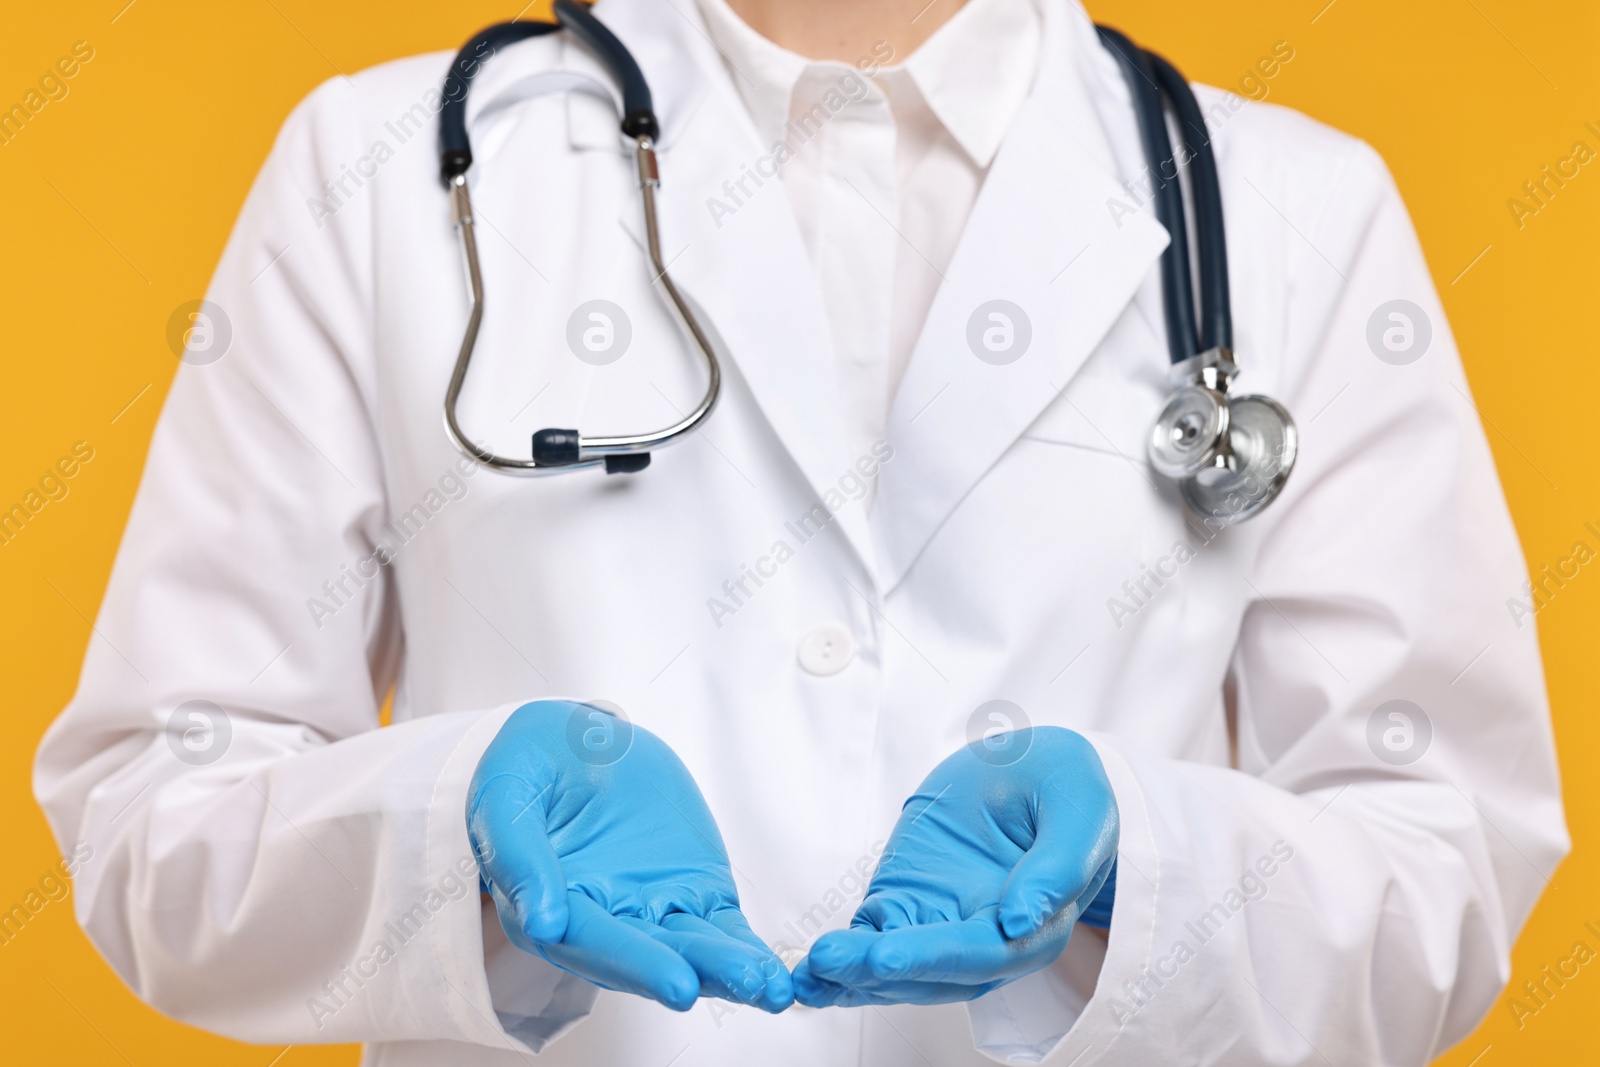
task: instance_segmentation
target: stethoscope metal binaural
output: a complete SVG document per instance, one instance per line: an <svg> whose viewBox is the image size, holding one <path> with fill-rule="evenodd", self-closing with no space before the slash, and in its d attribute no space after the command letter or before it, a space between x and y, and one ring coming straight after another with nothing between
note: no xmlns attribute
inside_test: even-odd
<svg viewBox="0 0 1600 1067"><path fill-rule="evenodd" d="M445 430L457 449L486 468L512 474L545 475L604 465L607 473L632 473L647 467L652 450L677 442L701 426L717 404L722 379L718 357L693 312L673 282L662 259L655 196L660 183L655 147L659 131L648 83L628 50L581 2L555 0L556 23L510 22L483 29L459 53L446 80L440 123L441 176L448 190L468 272L472 310L444 401ZM590 437L572 429L542 429L533 434L530 459L501 456L472 442L460 427L456 412L483 320L484 292L467 177L473 159L466 124L466 96L487 52L565 27L594 53L622 89L621 134L633 142L648 255L654 279L689 342L705 362L709 376L706 392L694 410L671 426L648 433ZM1119 32L1100 26L1100 39L1118 59L1130 87L1159 217L1172 238L1161 259L1163 306L1174 387L1152 430L1146 451L1154 469L1177 482L1187 507L1206 522L1225 526L1257 515L1279 495L1293 467L1298 449L1297 429L1287 410L1267 396L1230 394L1238 368L1233 358L1228 269L1219 176L1202 112L1184 77L1162 57L1140 49ZM1170 104L1182 135L1192 186L1201 298L1197 322L1182 182L1167 128L1166 106Z"/></svg>
<svg viewBox="0 0 1600 1067"><path fill-rule="evenodd" d="M698 428L711 415L721 391L721 368L712 345L668 273L661 252L655 198L660 179L654 145L659 133L650 90L639 66L623 44L585 6L570 0L555 0L556 23L512 22L490 26L472 38L457 56L446 79L440 118L441 176L450 192L453 213L467 265L472 304L468 324L446 394L444 410L446 432L457 449L486 468L511 474L539 476L603 465L608 473L634 473L649 465L651 450L674 443ZM569 29L601 60L623 91L622 134L634 142L648 256L655 281L693 347L702 355L709 372L708 388L696 408L672 426L646 433L590 437L574 429L541 429L534 434L530 459L502 457L472 442L458 424L457 403L468 372L483 317L484 291L467 176L473 160L466 122L466 97L486 52L563 28Z"/></svg>

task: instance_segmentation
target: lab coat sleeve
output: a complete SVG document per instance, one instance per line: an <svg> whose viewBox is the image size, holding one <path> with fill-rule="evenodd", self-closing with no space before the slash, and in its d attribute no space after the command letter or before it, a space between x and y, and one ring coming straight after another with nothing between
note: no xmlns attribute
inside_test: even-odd
<svg viewBox="0 0 1600 1067"><path fill-rule="evenodd" d="M412 720L380 729L379 706L401 668L402 637L388 560L372 560L389 507L375 435L371 191L345 174L375 170L362 77L328 83L291 116L249 196L210 290L212 330L232 333L222 358L179 368L154 436L149 459L73 700L47 734L36 760L35 791L64 850L77 846L76 911L83 928L117 973L149 1004L178 1019L249 1042L294 1043L441 1039L534 1050L588 1012L594 990L531 956L518 965L517 1007L503 1019L491 999L485 963L485 920L464 822L465 792L478 757L511 709L422 708Z"/></svg>
<svg viewBox="0 0 1600 1067"><path fill-rule="evenodd" d="M1525 568L1475 404L1403 202L1376 153L1352 142L1324 199L1280 226L1288 256L1288 351L1263 385L1287 403L1304 431L1302 457L1283 499L1237 534L1252 541L1233 569L1249 591L1229 675L1238 733L1237 770L1160 758L1117 736L1094 736L1122 812L1119 884L1108 944L1078 951L1105 953L1090 995L1063 962L980 1000L971 1011L978 1047L1001 1062L1124 1065L1163 1063L1423 1065L1474 1030L1508 979L1510 946L1569 846ZM1431 325L1431 344L1413 363L1385 362L1368 341L1375 312L1393 300L1411 301ZM1259 173L1240 193L1292 204L1293 166L1281 187Z"/></svg>

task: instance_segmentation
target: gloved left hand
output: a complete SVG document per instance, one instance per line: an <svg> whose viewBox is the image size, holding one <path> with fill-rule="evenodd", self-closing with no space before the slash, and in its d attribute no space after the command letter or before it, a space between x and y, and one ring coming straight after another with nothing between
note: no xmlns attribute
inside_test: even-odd
<svg viewBox="0 0 1600 1067"><path fill-rule="evenodd" d="M1119 825L1116 802L1099 757L1082 735L1058 727L1039 727L1003 735L1003 745L975 742L941 762L906 803L850 929L823 934L793 972L796 1000L811 1007L899 1003L934 1004L969 1000L1054 962L1080 918L1109 923Z"/></svg>
<svg viewBox="0 0 1600 1067"><path fill-rule="evenodd" d="M467 821L470 841L507 936L517 946L602 987L645 996L684 1012L701 996L713 996L779 1013L792 1003L791 977L775 953L754 934L741 911L728 858L716 823L688 769L660 738L591 705L540 700L515 710L482 755L468 792Z"/></svg>

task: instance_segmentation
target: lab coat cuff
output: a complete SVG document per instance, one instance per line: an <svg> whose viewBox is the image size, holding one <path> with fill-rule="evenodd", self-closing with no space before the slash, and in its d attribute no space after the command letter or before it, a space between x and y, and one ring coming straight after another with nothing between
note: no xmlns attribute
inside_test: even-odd
<svg viewBox="0 0 1600 1067"><path fill-rule="evenodd" d="M1118 886L1109 931L1103 932L1079 924L1061 956L1050 966L998 989L967 1005L976 1049L988 1058L1006 1064L1072 1064L1083 1067L1098 1061L1116 1040L1122 1024L1117 1007L1125 998L1124 983L1137 984L1152 957L1161 868L1148 803L1136 775L1109 735L1085 734L1100 756L1117 802L1120 826Z"/></svg>
<svg viewBox="0 0 1600 1067"><path fill-rule="evenodd" d="M441 932L438 967L445 980L444 995L462 1040L523 1053L540 1051L589 1014L599 991L592 985L510 945L499 926L493 905L485 901L475 908L450 909L449 926ZM481 756L512 713L525 702L517 702L485 714L467 730L448 757L436 785L428 825L427 862L432 878L448 870L461 876L464 864L473 887L478 885L478 873L467 832L465 813L468 788Z"/></svg>

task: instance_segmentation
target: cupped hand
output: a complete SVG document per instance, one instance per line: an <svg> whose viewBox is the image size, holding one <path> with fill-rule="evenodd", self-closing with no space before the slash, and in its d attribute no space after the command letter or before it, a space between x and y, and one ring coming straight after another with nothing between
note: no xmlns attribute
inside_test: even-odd
<svg viewBox="0 0 1600 1067"><path fill-rule="evenodd" d="M689 771L666 744L649 732L594 706L543 700L521 707L507 720L480 760L468 792L467 825L479 868L508 938L517 946L599 986L645 996L682 1012L703 995L780 1012L794 1000L790 975L776 955L752 931L740 909L727 853L714 819Z"/></svg>
<svg viewBox="0 0 1600 1067"><path fill-rule="evenodd" d="M794 970L796 1000L813 1007L898 1003L934 1004L969 1000L1054 962L1080 919L1108 924L1119 830L1117 805L1099 757L1082 735L1057 727L1038 727L1007 734L1002 744L975 742L941 762L906 803L850 929L823 934Z"/></svg>

